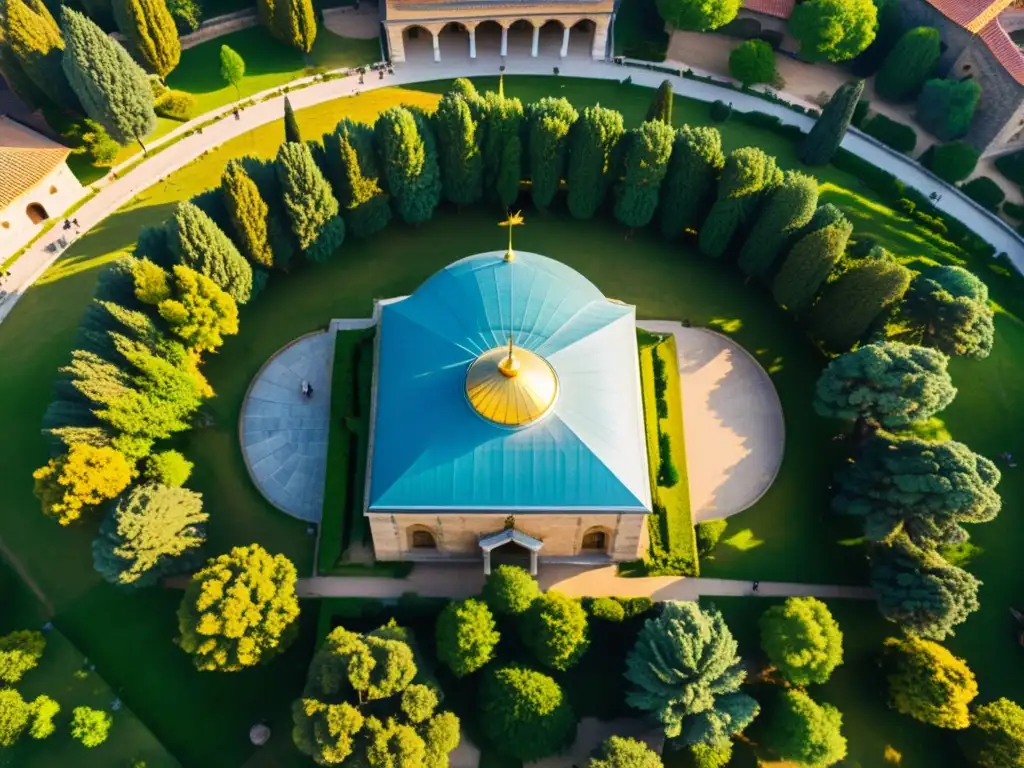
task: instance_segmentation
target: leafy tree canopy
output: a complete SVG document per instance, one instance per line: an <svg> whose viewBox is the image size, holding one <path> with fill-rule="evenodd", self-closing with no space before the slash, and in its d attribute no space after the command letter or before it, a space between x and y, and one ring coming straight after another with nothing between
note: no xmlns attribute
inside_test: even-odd
<svg viewBox="0 0 1024 768"><path fill-rule="evenodd" d="M988 290L986 285L968 270L953 265L930 268L913 279L903 305L903 312L909 323L916 331L921 343L941 350L951 356L964 356L974 359L984 359L990 354L994 341L993 311L988 304Z"/></svg>
<svg viewBox="0 0 1024 768"><path fill-rule="evenodd" d="M663 764L660 756L643 742L636 739L613 736L605 740L601 746L599 756L591 758L587 768L663 768Z"/></svg>
<svg viewBox="0 0 1024 768"><path fill-rule="evenodd" d="M886 661L890 668L888 676L890 703L896 710L927 724L942 728L961 730L969 726L969 704L978 694L978 686L974 675L965 662L937 643L910 635L903 638L890 638L885 641Z"/></svg>
<svg viewBox="0 0 1024 768"><path fill-rule="evenodd" d="M132 477L133 469L123 454L112 447L98 447L85 443L79 443L70 447L67 454L53 459L33 473L35 481L35 493L40 500L45 514L56 518L61 525L68 525L77 520L84 511L116 496L127 487Z"/></svg>
<svg viewBox="0 0 1024 768"><path fill-rule="evenodd" d="M789 21L789 31L800 43L800 55L810 61L828 60L834 62L844 61L855 57L867 48L874 39L877 31L877 9L872 0L809 0L795 7Z"/></svg>
<svg viewBox="0 0 1024 768"><path fill-rule="evenodd" d="M669 24L678 29L704 32L716 29L732 21L737 16L742 0L657 0L656 5L661 16Z"/></svg>
<svg viewBox="0 0 1024 768"><path fill-rule="evenodd" d="M499 565L487 576L483 590L483 599L496 614L515 615L524 613L541 594L537 582L525 569L510 565Z"/></svg>
<svg viewBox="0 0 1024 768"><path fill-rule="evenodd" d="M531 762L559 751L574 736L575 716L567 699L556 682L544 674L521 667L511 666L487 669L478 695L483 716L482 726L486 735L502 753L525 762Z"/></svg>
<svg viewBox="0 0 1024 768"><path fill-rule="evenodd" d="M19 682L25 673L35 668L39 663L46 645L45 638L41 632L30 630L17 630L0 638L0 681L9 685Z"/></svg>
<svg viewBox="0 0 1024 768"><path fill-rule="evenodd" d="M834 765L847 756L847 740L841 735L842 716L838 709L829 704L818 704L804 691L797 689L788 689L779 694L771 719L769 727L765 730L764 743L782 759L803 765L823 768Z"/></svg>
<svg viewBox="0 0 1024 768"><path fill-rule="evenodd" d="M971 716L971 727L960 734L960 742L964 753L976 768L1021 768L1024 764L1024 709L1004 697L976 708Z"/></svg>
<svg viewBox="0 0 1024 768"><path fill-rule="evenodd" d="M442 612L436 623L437 651L438 659L449 666L458 677L462 677L479 669L493 658L495 648L500 638L494 619L486 603L475 599L450 602Z"/></svg>
<svg viewBox="0 0 1024 768"><path fill-rule="evenodd" d="M762 616L760 621L762 644L770 663L778 669L783 678L793 685L802 686L827 682L833 671L843 662L842 632L825 603L812 597L790 597L783 604L769 608Z"/></svg>

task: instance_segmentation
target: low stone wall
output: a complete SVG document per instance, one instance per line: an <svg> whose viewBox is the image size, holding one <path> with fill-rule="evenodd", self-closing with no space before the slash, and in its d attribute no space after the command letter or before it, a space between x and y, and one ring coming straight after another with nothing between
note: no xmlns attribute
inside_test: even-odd
<svg viewBox="0 0 1024 768"><path fill-rule="evenodd" d="M257 10L253 8L219 16L203 22L195 32L180 37L181 47L186 50L202 43L230 33L256 26L258 22Z"/></svg>

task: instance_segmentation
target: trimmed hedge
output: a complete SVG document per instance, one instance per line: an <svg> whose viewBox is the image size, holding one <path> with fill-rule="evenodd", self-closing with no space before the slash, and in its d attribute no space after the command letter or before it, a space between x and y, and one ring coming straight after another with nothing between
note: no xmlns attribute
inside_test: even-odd
<svg viewBox="0 0 1024 768"><path fill-rule="evenodd" d="M1024 150L1016 152L998 157L994 162L997 169L1008 179L1024 187Z"/></svg>
<svg viewBox="0 0 1024 768"><path fill-rule="evenodd" d="M717 545L724 533L727 527L727 520L723 519L711 520L700 523L695 526L695 532L698 552L701 557L708 557Z"/></svg>
<svg viewBox="0 0 1024 768"><path fill-rule="evenodd" d="M980 176L964 184L960 188L966 195L991 211L997 212L1006 195L996 182L986 176Z"/></svg>
<svg viewBox="0 0 1024 768"><path fill-rule="evenodd" d="M720 100L717 100L712 103L710 110L710 116L712 121L716 123L721 123L727 121L731 115L733 110L731 106Z"/></svg>
<svg viewBox="0 0 1024 768"><path fill-rule="evenodd" d="M855 107L851 122L856 128L861 128L868 114L870 107L870 100L861 99L857 103Z"/></svg>
<svg viewBox="0 0 1024 768"><path fill-rule="evenodd" d="M922 159L923 164L942 179L950 183L955 183L965 179L974 171L981 154L971 146L961 141L956 141L945 144L931 147Z"/></svg>
<svg viewBox="0 0 1024 768"><path fill-rule="evenodd" d="M1002 209L1003 213L1008 216L1017 220L1024 220L1024 205L1019 205L1008 201L1003 204Z"/></svg>
<svg viewBox="0 0 1024 768"><path fill-rule="evenodd" d="M863 128L864 132L900 152L909 153L916 147L917 137L913 129L909 126L893 120L882 114L876 114Z"/></svg>

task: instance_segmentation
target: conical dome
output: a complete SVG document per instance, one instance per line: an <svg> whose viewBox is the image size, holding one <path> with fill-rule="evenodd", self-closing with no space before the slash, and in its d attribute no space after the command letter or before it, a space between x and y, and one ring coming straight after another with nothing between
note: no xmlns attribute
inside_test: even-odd
<svg viewBox="0 0 1024 768"><path fill-rule="evenodd" d="M470 404L480 416L498 425L515 428L529 425L549 413L557 398L559 389L557 376L549 363L537 354L515 346L492 348L479 356L468 368L465 386L466 396Z"/></svg>

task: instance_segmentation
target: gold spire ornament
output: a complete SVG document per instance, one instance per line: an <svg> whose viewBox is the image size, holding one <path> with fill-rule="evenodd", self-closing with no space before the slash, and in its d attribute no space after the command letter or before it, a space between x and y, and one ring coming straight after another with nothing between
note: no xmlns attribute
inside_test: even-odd
<svg viewBox="0 0 1024 768"><path fill-rule="evenodd" d="M512 233L513 227L526 225L523 217L521 211L513 213L509 210L506 219L498 223L499 226L508 228L508 248L504 258L505 261L510 262L515 260L515 255L512 245Z"/></svg>

